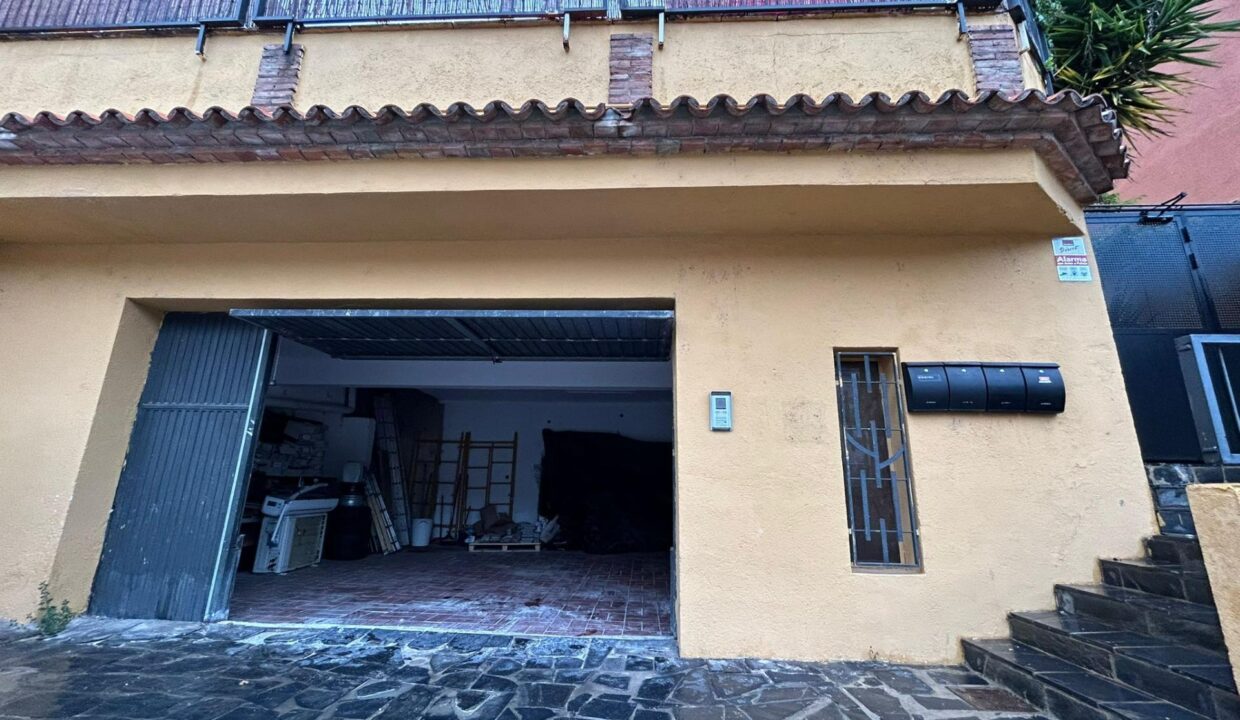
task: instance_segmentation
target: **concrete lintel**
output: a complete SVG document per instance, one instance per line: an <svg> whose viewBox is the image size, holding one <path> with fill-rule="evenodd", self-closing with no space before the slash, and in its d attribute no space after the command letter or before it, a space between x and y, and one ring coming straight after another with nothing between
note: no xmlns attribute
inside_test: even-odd
<svg viewBox="0 0 1240 720"><path fill-rule="evenodd" d="M354 166L330 163L252 165L34 168L0 171L0 212L6 219L0 242L101 243L512 239L877 234L881 235L1048 236L1083 232L1082 211L1033 150L1001 151L911 151L879 153L560 160L373 162Z"/></svg>

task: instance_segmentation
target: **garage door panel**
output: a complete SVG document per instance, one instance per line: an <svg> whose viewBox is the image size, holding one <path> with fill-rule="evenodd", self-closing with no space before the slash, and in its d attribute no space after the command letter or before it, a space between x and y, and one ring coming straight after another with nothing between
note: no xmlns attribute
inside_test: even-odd
<svg viewBox="0 0 1240 720"><path fill-rule="evenodd" d="M230 578L230 542L248 460L268 342L266 331L229 319L225 314L168 314L159 333L117 490L91 598L91 613L112 617L202 620L223 606L227 588L216 587L217 577Z"/></svg>

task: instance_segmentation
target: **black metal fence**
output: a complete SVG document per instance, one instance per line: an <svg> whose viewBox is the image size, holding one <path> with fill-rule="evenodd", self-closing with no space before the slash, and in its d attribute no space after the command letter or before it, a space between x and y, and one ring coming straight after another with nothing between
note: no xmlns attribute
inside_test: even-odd
<svg viewBox="0 0 1240 720"><path fill-rule="evenodd" d="M1087 214L1103 288L1143 457L1148 462L1203 462L1203 455L1175 342L1176 337L1207 333L1240 333L1240 206L1195 206L1098 209Z"/></svg>

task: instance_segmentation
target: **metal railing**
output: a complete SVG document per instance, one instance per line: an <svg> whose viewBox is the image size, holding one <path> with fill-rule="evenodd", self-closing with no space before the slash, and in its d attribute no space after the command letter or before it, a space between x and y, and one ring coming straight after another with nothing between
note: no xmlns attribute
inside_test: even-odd
<svg viewBox="0 0 1240 720"><path fill-rule="evenodd" d="M392 24L429 21L555 19L571 15L607 15L613 19L661 14L672 16L890 9L938 9L956 11L958 0L152 0L142 3L122 3L115 0L82 0L76 3L41 0L10 0L0 5L0 35L125 31L192 31L207 28L247 28L293 24L299 26ZM963 8L995 7L999 0L964 0Z"/></svg>
<svg viewBox="0 0 1240 720"><path fill-rule="evenodd" d="M331 3L320 0L258 0L252 20L257 25L293 22L301 26L385 24L435 20L554 18L564 14L590 11L605 12L605 2L590 0L337 0Z"/></svg>
<svg viewBox="0 0 1240 720"><path fill-rule="evenodd" d="M1027 41L1026 49L1041 74L1048 93L1053 92L1054 78L1051 66L1051 48L1042 27L1033 0L1005 0L1008 9Z"/></svg>
<svg viewBox="0 0 1240 720"><path fill-rule="evenodd" d="M137 30L193 30L203 26L242 26L246 22L249 11L249 0L153 0L142 3L123 3L116 0L79 0L75 2L50 2L46 0L8 0L0 4L0 34L27 34L69 32L95 32Z"/></svg>

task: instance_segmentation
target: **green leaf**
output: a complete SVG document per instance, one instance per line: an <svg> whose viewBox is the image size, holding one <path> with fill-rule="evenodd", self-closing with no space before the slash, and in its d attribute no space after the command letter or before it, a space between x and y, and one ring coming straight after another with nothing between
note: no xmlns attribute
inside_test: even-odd
<svg viewBox="0 0 1240 720"><path fill-rule="evenodd" d="M1148 135L1166 135L1165 127L1181 109L1172 100L1197 83L1185 69L1171 64L1211 68L1218 64L1207 54L1217 47L1217 36L1240 31L1240 21L1215 22L1218 11L1208 6L1212 0L1040 0L1036 12L1053 50L1049 62L1059 87L1102 96L1114 107L1122 129Z"/></svg>

